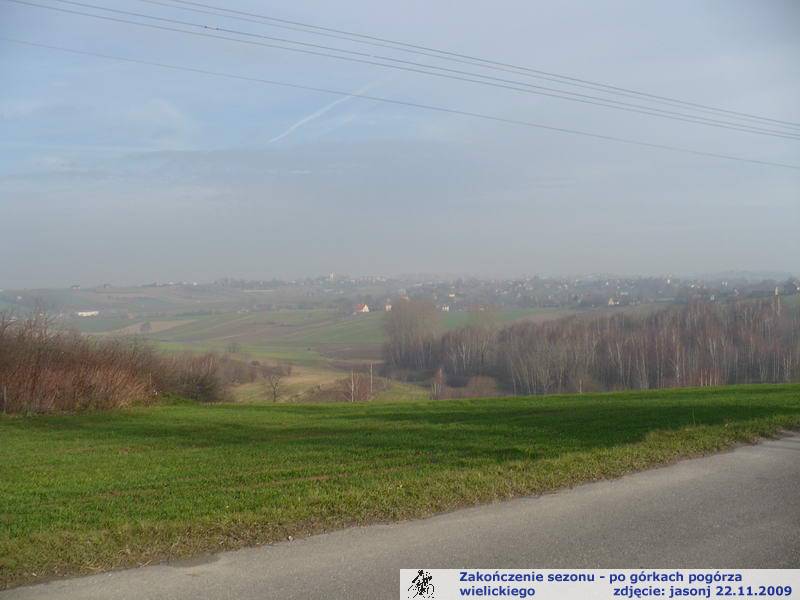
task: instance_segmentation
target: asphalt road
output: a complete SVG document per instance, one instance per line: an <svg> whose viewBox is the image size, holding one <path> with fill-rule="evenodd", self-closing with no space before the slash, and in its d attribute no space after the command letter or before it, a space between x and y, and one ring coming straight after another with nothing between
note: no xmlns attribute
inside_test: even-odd
<svg viewBox="0 0 800 600"><path fill-rule="evenodd" d="M680 567L711 568L800 568L800 434L787 437L604 482L594 483L537 498L528 498L458 511L419 521L350 529L291 542L225 553L205 558L48 583L0 593L0 600L47 599L90 600L190 600L397 599L400 567L455 568L459 567L600 568Z"/></svg>

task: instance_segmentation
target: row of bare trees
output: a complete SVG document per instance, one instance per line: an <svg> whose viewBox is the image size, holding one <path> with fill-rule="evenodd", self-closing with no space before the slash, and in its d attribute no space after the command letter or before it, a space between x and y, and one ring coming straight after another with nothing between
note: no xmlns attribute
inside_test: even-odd
<svg viewBox="0 0 800 600"><path fill-rule="evenodd" d="M435 341L425 340L432 350L417 354L427 360L390 363L408 368L442 368L449 380L490 375L515 394L535 394L600 390L639 389L763 382L800 381L800 308L787 308L777 296L774 300L737 302L728 304L696 303L641 315L620 313L610 316L576 316L543 323L519 322L500 329L477 324L446 333Z"/></svg>

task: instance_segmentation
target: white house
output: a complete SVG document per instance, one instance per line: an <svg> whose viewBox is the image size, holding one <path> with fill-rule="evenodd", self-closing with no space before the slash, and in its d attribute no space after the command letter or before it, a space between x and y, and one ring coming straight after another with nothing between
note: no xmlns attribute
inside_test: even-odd
<svg viewBox="0 0 800 600"><path fill-rule="evenodd" d="M88 311L79 311L76 313L78 317L95 317L99 315L99 311L97 310L92 310Z"/></svg>
<svg viewBox="0 0 800 600"><path fill-rule="evenodd" d="M361 303L356 305L354 312L354 314L361 314L368 313L371 311L370 310L367 304L366 304Z"/></svg>

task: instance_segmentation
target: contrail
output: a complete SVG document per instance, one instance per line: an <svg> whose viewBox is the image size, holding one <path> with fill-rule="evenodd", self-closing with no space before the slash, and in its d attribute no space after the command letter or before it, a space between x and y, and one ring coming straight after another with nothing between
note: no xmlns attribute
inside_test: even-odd
<svg viewBox="0 0 800 600"><path fill-rule="evenodd" d="M352 92L352 95L340 98L328 104L316 111L306 116L295 123L278 135L269 140L269 144L279 141L289 135L294 131L312 121L324 115L338 105L353 99L364 93L374 86L376 82L372 82L359 89Z"/></svg>

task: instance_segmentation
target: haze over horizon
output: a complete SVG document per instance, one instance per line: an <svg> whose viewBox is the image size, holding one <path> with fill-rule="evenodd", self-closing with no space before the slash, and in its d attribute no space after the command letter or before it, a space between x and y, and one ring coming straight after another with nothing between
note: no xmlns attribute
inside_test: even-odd
<svg viewBox="0 0 800 600"><path fill-rule="evenodd" d="M201 286L222 285L225 280L251 283L272 281L288 283L326 279L333 274L337 280L366 280L385 278L390 281L417 282L435 282L444 283L458 281L510 281L537 278L544 280L570 280L583 281L622 280L671 279L678 282L716 282L732 280L743 280L752 283L760 283L771 281L778 283L799 278L796 272L771 270L749 271L727 270L710 273L633 273L625 274L610 272L564 273L526 273L510 275L463 273L452 273L412 272L389 275L378 273L346 273L332 272L327 274L311 273L280 277L267 277L254 275L250 277L231 277L224 274L217 278L206 280L198 280L183 278L164 280L153 279L136 281L129 280L83 281L77 279L69 283L46 284L23 287L0 286L0 292L59 290L76 287L90 290L108 286L119 289L137 287L184 285L182 286Z"/></svg>
<svg viewBox="0 0 800 600"><path fill-rule="evenodd" d="M630 275L732 271L797 272L800 243L800 171L633 146L451 114L59 52L0 41L0 256L0 289L179 280L210 281L220 277L287 278L333 272L356 274L459 273L487 276L605 272ZM278 9L240 0L235 9L435 47L794 123L800 122L800 6L795 2L677 2L661 5L626 2L586 6L574 1L546 7L519 2L488 12L485 3L414 2L379 7L363 0L328 5L302 0ZM800 166L800 141L687 123L395 70L60 13L0 0L0 37L244 76L379 96L708 152ZM378 49L127 0L103 6L376 53ZM430 62L423 57L400 55L403 59Z"/></svg>

